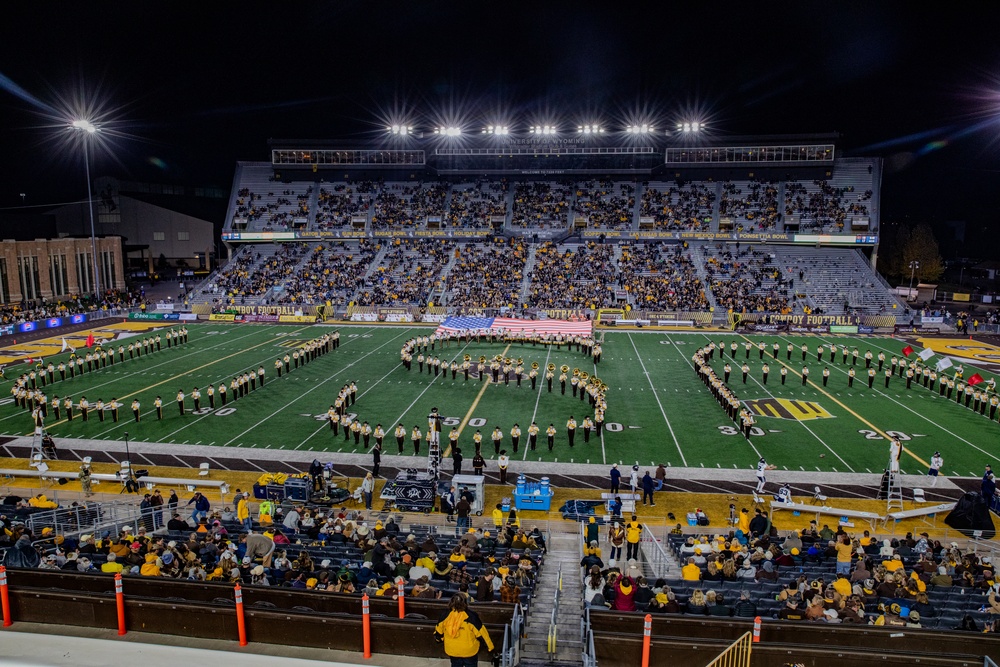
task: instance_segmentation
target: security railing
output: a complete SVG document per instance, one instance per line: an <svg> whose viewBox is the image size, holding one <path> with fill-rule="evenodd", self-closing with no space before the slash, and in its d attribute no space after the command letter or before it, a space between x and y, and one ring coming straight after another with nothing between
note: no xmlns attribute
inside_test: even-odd
<svg viewBox="0 0 1000 667"><path fill-rule="evenodd" d="M44 528L51 528L54 536L78 535L88 533L99 535L102 531L107 530L115 534L124 526L131 526L135 529L144 524L140 509L136 504L122 503L101 503L85 501L70 506L32 514L27 517L26 524L33 534L40 535Z"/></svg>
<svg viewBox="0 0 1000 667"><path fill-rule="evenodd" d="M718 656L707 665L707 667L750 667L752 644L752 632L745 633Z"/></svg>

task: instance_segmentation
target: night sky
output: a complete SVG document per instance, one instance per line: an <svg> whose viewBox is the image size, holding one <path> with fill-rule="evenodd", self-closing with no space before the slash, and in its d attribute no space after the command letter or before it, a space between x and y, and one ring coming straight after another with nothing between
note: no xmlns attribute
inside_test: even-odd
<svg viewBox="0 0 1000 667"><path fill-rule="evenodd" d="M541 2L404 2L14 3L6 7L0 51L0 206L43 205L84 197L82 161L63 127L74 109L91 108L105 129L94 172L132 179L230 188L236 160L266 160L268 138L376 139L390 117L426 126L480 117L485 113L506 113L515 128L544 113L574 127L592 117L610 127L646 118L665 128L682 119L706 120L715 136L839 131L848 154L885 156L882 220L965 220L977 229L1000 224L995 212L1000 173L1000 6L993 2L932 5L934 11L916 10L916 3L658 3L654 10L641 3Z"/></svg>

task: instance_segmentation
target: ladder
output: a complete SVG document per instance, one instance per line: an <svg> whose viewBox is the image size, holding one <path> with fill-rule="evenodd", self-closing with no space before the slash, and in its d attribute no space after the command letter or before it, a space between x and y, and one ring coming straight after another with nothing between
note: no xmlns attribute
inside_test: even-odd
<svg viewBox="0 0 1000 667"><path fill-rule="evenodd" d="M42 444L42 438L44 431L44 426L36 426L33 433L31 444L30 463L35 464L43 460L51 458L43 447Z"/></svg>
<svg viewBox="0 0 1000 667"><path fill-rule="evenodd" d="M895 509L903 510L903 506L902 489L900 483L898 471L893 471L891 465L888 471L887 503L887 512Z"/></svg>

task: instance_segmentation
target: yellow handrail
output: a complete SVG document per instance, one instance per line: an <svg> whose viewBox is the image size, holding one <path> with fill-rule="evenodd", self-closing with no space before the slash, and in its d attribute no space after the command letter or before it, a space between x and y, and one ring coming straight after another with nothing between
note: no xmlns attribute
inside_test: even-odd
<svg viewBox="0 0 1000 667"><path fill-rule="evenodd" d="M750 663L752 647L752 632L746 632L705 667L749 667Z"/></svg>

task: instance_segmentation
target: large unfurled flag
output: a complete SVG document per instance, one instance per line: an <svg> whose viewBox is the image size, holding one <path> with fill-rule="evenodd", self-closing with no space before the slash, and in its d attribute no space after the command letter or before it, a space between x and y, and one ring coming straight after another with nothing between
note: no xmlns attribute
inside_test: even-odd
<svg viewBox="0 0 1000 667"><path fill-rule="evenodd" d="M496 318L484 317L452 316L446 318L439 326L435 333L439 335L450 333L459 333L467 331L492 330L502 329L506 331L515 333L519 332L534 333L539 335L550 334L559 334L575 336L587 336L592 335L593 325L590 320L573 321L554 319L528 320L513 318Z"/></svg>
<svg viewBox="0 0 1000 667"><path fill-rule="evenodd" d="M934 350L927 348L920 352L918 356L921 360L925 362L935 355Z"/></svg>
<svg viewBox="0 0 1000 667"><path fill-rule="evenodd" d="M69 347L65 337L62 337L62 343L61 352L65 352Z"/></svg>
<svg viewBox="0 0 1000 667"><path fill-rule="evenodd" d="M983 382L984 382L984 378L980 374L976 373L970 376L967 381L967 385L974 386Z"/></svg>
<svg viewBox="0 0 1000 667"><path fill-rule="evenodd" d="M88 335L85 343L87 348L93 347L95 343L95 339L92 333L88 334Z"/></svg>
<svg viewBox="0 0 1000 667"><path fill-rule="evenodd" d="M914 351L914 349L910 346L908 345L902 349L902 354L907 357L909 357Z"/></svg>
<svg viewBox="0 0 1000 667"><path fill-rule="evenodd" d="M954 366L949 358L946 357L939 360L935 366L938 372L942 372L948 368Z"/></svg>

